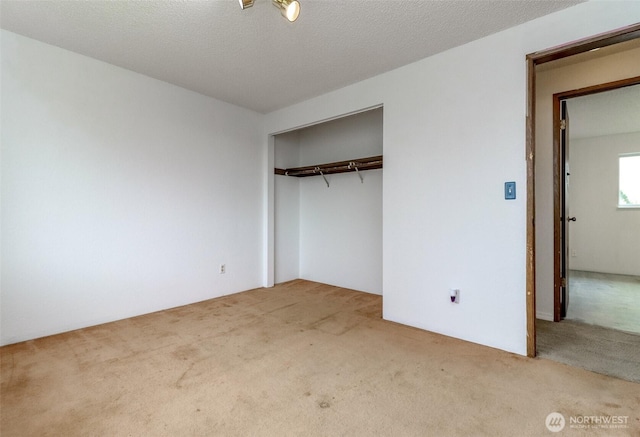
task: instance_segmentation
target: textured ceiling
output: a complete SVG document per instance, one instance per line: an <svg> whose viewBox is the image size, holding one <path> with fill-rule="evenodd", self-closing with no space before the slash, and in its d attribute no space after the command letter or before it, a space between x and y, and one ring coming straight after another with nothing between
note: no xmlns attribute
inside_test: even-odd
<svg viewBox="0 0 640 437"><path fill-rule="evenodd" d="M569 99L568 104L570 119L570 135L572 139L587 138L608 135L636 132L640 132L640 84L605 92Z"/></svg>
<svg viewBox="0 0 640 437"><path fill-rule="evenodd" d="M374 0L301 0L301 17L294 23L287 22L269 0L256 0L254 6L243 11L236 0L182 1L57 1L1 0L0 23L4 29L82 54L225 101L264 113L331 91L496 32L576 4L581 0L462 1Z"/></svg>

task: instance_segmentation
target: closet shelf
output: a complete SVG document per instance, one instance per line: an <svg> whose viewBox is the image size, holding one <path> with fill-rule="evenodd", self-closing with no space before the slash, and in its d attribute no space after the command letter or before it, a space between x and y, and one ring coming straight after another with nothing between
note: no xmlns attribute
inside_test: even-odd
<svg viewBox="0 0 640 437"><path fill-rule="evenodd" d="M285 169L275 168L275 174L297 177L303 177L325 175L348 172L378 169L383 168L383 155L345 161L335 162L312 166L298 167Z"/></svg>

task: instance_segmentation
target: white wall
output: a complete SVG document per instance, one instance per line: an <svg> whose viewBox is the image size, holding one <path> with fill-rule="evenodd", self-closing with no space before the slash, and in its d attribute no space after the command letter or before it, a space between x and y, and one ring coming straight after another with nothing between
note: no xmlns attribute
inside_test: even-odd
<svg viewBox="0 0 640 437"><path fill-rule="evenodd" d="M526 354L526 280L525 259L526 243L525 138L526 54L640 21L640 3L588 2L499 33L305 102L268 114L265 120L265 134L280 132L384 103L383 274L383 318L390 320L522 354ZM503 199L504 181L517 181L518 199L508 201ZM449 287L461 288L461 304L450 304ZM273 223L273 217L265 207L266 224ZM273 176L266 176L266 184L273 184ZM267 244L269 253L274 244L271 239Z"/></svg>
<svg viewBox="0 0 640 437"><path fill-rule="evenodd" d="M361 171L364 183L353 173L327 175L329 189L321 177L298 178L283 176L275 176L275 281L280 282L296 278L300 278L378 294L382 294L382 170ZM383 154L382 135L383 112L382 108L323 123L294 132L276 136L275 149L276 167L282 168L320 164L379 155Z"/></svg>
<svg viewBox="0 0 640 437"><path fill-rule="evenodd" d="M383 108L378 108L319 124L300 130L300 165L305 166L375 156L383 154Z"/></svg>
<svg viewBox="0 0 640 437"><path fill-rule="evenodd" d="M570 269L577 270L640 276L640 208L617 208L618 196L618 167L619 155L625 153L640 153L640 132L571 140L570 155L571 172L569 190L571 216L577 216L577 221L570 224ZM572 104L569 100L569 111Z"/></svg>
<svg viewBox="0 0 640 437"><path fill-rule="evenodd" d="M541 71L536 74L536 235L536 309L537 317L546 320L553 320L554 296L554 247L553 228L554 222L553 199L553 133L552 98L553 94L640 75L640 48L562 67Z"/></svg>
<svg viewBox="0 0 640 437"><path fill-rule="evenodd" d="M300 180L294 177L278 176L275 180L275 264L275 282L280 283L300 278ZM299 136L297 131L275 136L275 167L283 169L299 166L300 159Z"/></svg>
<svg viewBox="0 0 640 437"><path fill-rule="evenodd" d="M261 154L261 115L119 68L2 30L2 115L2 212L1 343L6 344L195 302L261 286L263 169ZM218 275L218 265L225 262L228 273Z"/></svg>

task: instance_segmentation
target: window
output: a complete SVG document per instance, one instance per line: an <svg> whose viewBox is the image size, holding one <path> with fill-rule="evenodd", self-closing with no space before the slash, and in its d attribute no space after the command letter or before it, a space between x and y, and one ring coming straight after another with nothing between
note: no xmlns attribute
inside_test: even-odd
<svg viewBox="0 0 640 437"><path fill-rule="evenodd" d="M629 207L640 207L640 154L619 155L619 193L618 206L622 208Z"/></svg>

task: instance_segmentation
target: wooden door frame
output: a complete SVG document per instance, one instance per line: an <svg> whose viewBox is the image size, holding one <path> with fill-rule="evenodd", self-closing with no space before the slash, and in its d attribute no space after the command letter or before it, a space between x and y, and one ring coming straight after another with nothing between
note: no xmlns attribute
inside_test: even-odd
<svg viewBox="0 0 640 437"><path fill-rule="evenodd" d="M536 310L535 265L536 256L535 247L535 104L536 66L541 64L581 53L634 39L640 38L640 22L632 25L538 52L526 55L527 73L526 139L525 145L527 176L527 193L526 252L526 303L527 325L527 356L536 357ZM554 174L556 174L558 156L556 152L559 147L554 139ZM557 178L554 182L554 192L559 194ZM555 249L554 265L560 254ZM556 230L557 222L554 226L554 241L557 241ZM554 193L554 212L557 218L556 202ZM557 289L558 282L556 277L554 287L554 293ZM557 118L554 114L554 132L556 132L555 125Z"/></svg>
<svg viewBox="0 0 640 437"><path fill-rule="evenodd" d="M553 95L553 154L554 160L553 165L554 183L553 181L554 193L554 321L559 322L561 318L561 251L564 250L561 234L561 228L562 224L558 218L564 215L561 209L561 195L562 185L564 178L562 174L562 151L560 141L560 111L561 101L577 97L599 93L621 88L640 84L640 76L630 78L562 92Z"/></svg>

